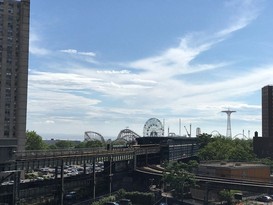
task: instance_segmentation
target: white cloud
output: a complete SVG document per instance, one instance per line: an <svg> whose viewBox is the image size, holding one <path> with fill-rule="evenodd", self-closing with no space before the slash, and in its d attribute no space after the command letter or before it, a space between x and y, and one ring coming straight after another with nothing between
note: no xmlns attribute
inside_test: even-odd
<svg viewBox="0 0 273 205"><path fill-rule="evenodd" d="M92 52L78 52L78 54L82 55L89 56L93 57L97 55L96 54Z"/></svg>
<svg viewBox="0 0 273 205"><path fill-rule="evenodd" d="M245 27L250 23L257 18L260 12L260 6L257 5L258 2L253 0L243 0L241 1L228 1L227 5L235 14L237 11L237 14L233 16L232 17L230 25L226 28L222 30L217 33L217 36L225 36L232 33Z"/></svg>
<svg viewBox="0 0 273 205"><path fill-rule="evenodd" d="M52 120L46 120L45 123L48 124L54 124L56 122Z"/></svg>
<svg viewBox="0 0 273 205"><path fill-rule="evenodd" d="M176 47L170 48L156 56L149 57L132 62L129 65L134 68L142 69L147 72L152 72L157 73L158 79L164 78L168 78L176 75L183 74L187 74L200 72L208 70L220 68L229 64L225 62L221 62L216 64L199 64L197 65L192 63L193 60L202 53L210 49L215 45L221 42L232 33L244 28L255 19L258 17L260 11L258 6L256 5L254 1L245 0L236 3L232 1L232 5L229 5L234 12L238 12L239 13L232 17L231 21L227 27L219 31L214 34L207 34L195 33L189 34L182 38L181 37L180 44Z"/></svg>
<svg viewBox="0 0 273 205"><path fill-rule="evenodd" d="M78 51L74 49L67 49L65 50L60 50L60 52L72 54L77 54Z"/></svg>
<svg viewBox="0 0 273 205"><path fill-rule="evenodd" d="M131 72L127 70L98 70L97 73L112 74L128 74Z"/></svg>
<svg viewBox="0 0 273 205"><path fill-rule="evenodd" d="M193 47L190 46L192 39L187 36L181 40L180 45L175 48L170 48L160 54L160 55L138 60L129 64L131 67L146 70L144 71L154 72L158 73L157 77L162 77L166 78L171 77L174 75L181 74L199 72L201 69L194 69L194 67L190 67L189 65L192 60L202 52L208 50L212 45L207 43L203 44ZM214 65L207 65L202 68L202 70L214 68ZM201 64L199 68L203 66Z"/></svg>
<svg viewBox="0 0 273 205"><path fill-rule="evenodd" d="M76 54L85 56L94 57L97 55L93 52L81 52L74 49L67 49L65 50L60 50L60 52L71 54Z"/></svg>
<svg viewBox="0 0 273 205"><path fill-rule="evenodd" d="M255 104L249 104L241 100L237 100L236 96L243 96L256 91L272 81L273 65L250 68L246 74L239 71L233 76L226 79L216 79L199 83L183 80L182 76L193 74L215 72L221 72L221 68L230 66L231 62L203 63L195 63L197 57L213 48L216 44L223 42L230 34L245 27L258 16L256 8L252 12L250 4L244 4L242 12L234 17L233 22L219 32L213 33L204 38L197 34L189 34L180 40L179 45L167 49L158 54L130 62L120 63L111 63L111 66L119 69L90 67L80 61L68 59L64 70L61 64L59 72L38 72L32 69L29 78L29 112L34 118L38 112L42 123L58 125L67 123L71 126L76 126L85 129L90 122L96 124L96 130L101 130L97 127L104 128L98 123L107 121L109 126L122 125L121 120L127 124L132 117L138 123L145 118L154 116L158 117L169 116L169 121L174 124L175 119L182 116L185 122L192 122L203 125L216 119L213 123L218 123L219 119L226 120L218 113L226 107L238 110L245 110L252 111L254 115L247 115L246 121L251 122L259 120L259 106ZM83 52L73 49L66 49L59 52L80 56L84 56L91 60L97 55L92 52ZM32 42L38 42L38 40L33 35ZM36 48L32 44L32 52ZM47 118L50 114L54 118ZM43 54L48 54L46 49ZM83 124L79 122L86 120ZM40 50L41 55L44 50ZM40 115L45 115L42 119Z"/></svg>
<svg viewBox="0 0 273 205"><path fill-rule="evenodd" d="M29 52L34 55L47 55L51 52L48 49L44 48L39 45L41 40L39 36L35 31L36 30L32 28L30 29L31 33L30 31L29 47Z"/></svg>
<svg viewBox="0 0 273 205"><path fill-rule="evenodd" d="M29 112L32 113L38 112L45 113L50 113L54 114L55 111L66 113L64 112L69 112L73 115L72 111L79 110L88 110L92 106L101 102L99 100L92 98L92 92L89 88L87 82L97 81L94 79L81 77L77 75L71 74L50 73L40 72L32 72L29 77L29 93L30 93L28 102L29 106ZM85 94L86 89L87 95L85 98Z"/></svg>

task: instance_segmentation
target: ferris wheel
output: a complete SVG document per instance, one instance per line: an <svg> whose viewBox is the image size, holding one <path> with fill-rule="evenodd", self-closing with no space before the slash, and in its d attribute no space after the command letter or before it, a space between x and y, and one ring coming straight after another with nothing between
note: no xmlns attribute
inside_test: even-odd
<svg viewBox="0 0 273 205"><path fill-rule="evenodd" d="M164 136L164 128L161 122L156 118L151 118L145 123L143 131L143 136L146 137L160 137Z"/></svg>

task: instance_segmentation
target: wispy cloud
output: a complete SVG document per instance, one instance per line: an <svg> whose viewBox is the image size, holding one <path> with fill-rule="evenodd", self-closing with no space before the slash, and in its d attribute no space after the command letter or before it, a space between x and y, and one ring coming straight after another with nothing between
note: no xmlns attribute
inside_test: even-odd
<svg viewBox="0 0 273 205"><path fill-rule="evenodd" d="M129 64L132 68L137 68L152 72L156 72L160 71L164 73L164 75L162 76L168 77L172 76L174 74L183 73L198 72L195 70L190 70L189 63L199 54L210 48L210 44L204 44L199 46L193 47L189 47L190 41L191 40L187 37L182 39L179 46L175 48L170 48L165 51L161 54L160 55L147 58L138 60Z"/></svg>
<svg viewBox="0 0 273 205"><path fill-rule="evenodd" d="M75 49L63 49L58 51L58 52L61 53L68 55L71 60L74 59L77 63L77 60L80 60L87 63L94 64L99 64L99 62L97 62L96 57L96 53L92 52L87 52L79 51Z"/></svg>
<svg viewBox="0 0 273 205"><path fill-rule="evenodd" d="M227 106L236 109L254 110L258 113L259 106L239 100L236 97L247 95L256 91L265 84L270 82L273 71L273 64L259 67L254 66L244 73L238 69L235 75L225 79L215 79L196 83L192 77L192 81L184 81L183 76L201 74L210 76L236 63L225 61L212 62L206 61L201 62L197 60L200 55L205 53L224 41L233 33L245 27L258 17L259 11L254 5L253 1L244 1L240 4L228 4L230 8L238 10L225 28L206 35L195 33L188 34L181 38L177 46L167 48L159 53L129 62L115 63L103 63L95 61L96 53L79 51L75 49L63 49L58 51L59 55L71 55L77 58L66 58L65 70L59 69L52 71L43 72L32 69L29 79L29 112L33 117L37 112L45 114L41 121L53 126L59 123L72 122L80 126L79 120L102 119L106 121L120 119L129 121L133 117L137 119L147 118L147 116L168 116L173 119L183 115L189 121L197 123L206 120L218 119L220 110ZM31 54L47 55L50 51L37 47L39 38L33 34L32 39ZM258 114L254 114L245 119L252 121L259 119ZM87 57L86 61L83 63L81 57ZM85 62L91 62L88 66ZM51 67L50 63L46 66ZM60 63L59 67L63 68Z"/></svg>
<svg viewBox="0 0 273 205"><path fill-rule="evenodd" d="M97 55L93 52L82 52L78 51L75 49L67 49L63 50L60 50L60 52L71 54L76 54L86 56L94 57Z"/></svg>
<svg viewBox="0 0 273 205"><path fill-rule="evenodd" d="M29 47L29 52L34 55L39 55L44 56L42 55L47 55L51 52L49 50L40 46L39 44L41 40L38 34L36 33L34 28L31 28L29 44L30 44Z"/></svg>
<svg viewBox="0 0 273 205"><path fill-rule="evenodd" d="M131 72L128 70L98 70L97 73L110 74L128 74Z"/></svg>
<svg viewBox="0 0 273 205"><path fill-rule="evenodd" d="M223 40L231 34L245 27L258 17L260 11L260 7L256 5L255 1L247 0L243 0L245 1L235 2L233 1L229 2L228 6L235 14L231 18L229 23L227 27L215 33L200 34L196 33L189 34L182 38L181 37L180 43L177 47L169 48L165 51L158 55L138 60L130 63L129 65L134 68L138 68L147 71L161 73L161 77L167 78L175 75L202 72L208 70L220 68L227 65L227 63L223 62L216 64L196 64L192 62L197 57L201 54L211 49L215 45L222 42Z"/></svg>
<svg viewBox="0 0 273 205"><path fill-rule="evenodd" d="M231 9L236 14L231 17L230 21L231 21L229 26L221 31L217 32L216 36L225 36L232 33L245 27L254 20L258 17L261 10L260 4L258 5L259 2L252 0L243 0L241 1L228 1L225 5Z"/></svg>

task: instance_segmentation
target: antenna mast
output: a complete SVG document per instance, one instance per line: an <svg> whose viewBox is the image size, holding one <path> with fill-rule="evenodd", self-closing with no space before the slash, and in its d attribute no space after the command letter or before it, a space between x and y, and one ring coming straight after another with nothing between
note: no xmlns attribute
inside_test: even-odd
<svg viewBox="0 0 273 205"><path fill-rule="evenodd" d="M181 118L179 118L179 136L181 136Z"/></svg>

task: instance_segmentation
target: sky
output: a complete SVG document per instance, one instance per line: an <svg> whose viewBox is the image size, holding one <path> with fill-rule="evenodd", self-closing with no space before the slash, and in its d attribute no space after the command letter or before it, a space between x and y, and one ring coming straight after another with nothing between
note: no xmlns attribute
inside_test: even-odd
<svg viewBox="0 0 273 205"><path fill-rule="evenodd" d="M226 135L227 125L227 115L221 111L229 109L237 112L231 114L232 136L252 138L257 130L261 136L261 87L273 83L273 11L273 1L269 0L224 0L220 1L214 0L84 0L31 0L28 99L27 129L35 131L45 139L83 140L85 131L96 131L106 138L115 139L121 130L128 128L142 136L145 123L151 118L158 118L165 126L165 133L170 132L183 135L187 133L184 126L195 135L196 128L200 128L202 133Z"/></svg>

